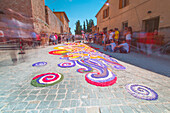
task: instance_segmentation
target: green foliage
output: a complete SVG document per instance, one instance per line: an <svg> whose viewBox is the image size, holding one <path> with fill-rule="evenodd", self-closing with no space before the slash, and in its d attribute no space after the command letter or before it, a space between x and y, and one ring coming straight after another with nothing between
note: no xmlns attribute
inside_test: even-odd
<svg viewBox="0 0 170 113"><path fill-rule="evenodd" d="M86 33L87 32L88 33L92 32L92 28L91 30L92 26L94 26L94 21L92 19L88 20L86 18L86 22L84 21L83 25L83 29L82 29L82 25L80 24L80 20L77 21L76 24L75 34L79 35L83 34L81 32L82 30Z"/></svg>
<svg viewBox="0 0 170 113"><path fill-rule="evenodd" d="M83 26L83 31L86 32L86 29L85 20Z"/></svg>
<svg viewBox="0 0 170 113"><path fill-rule="evenodd" d="M76 23L76 27L75 34L80 35L81 35L82 25L81 27L80 21L79 19Z"/></svg>

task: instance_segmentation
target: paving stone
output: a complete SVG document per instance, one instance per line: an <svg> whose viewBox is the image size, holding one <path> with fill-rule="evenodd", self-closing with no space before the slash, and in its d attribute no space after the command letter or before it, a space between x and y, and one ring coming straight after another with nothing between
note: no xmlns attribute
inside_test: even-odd
<svg viewBox="0 0 170 113"><path fill-rule="evenodd" d="M60 89L59 88L58 93L66 93L66 89Z"/></svg>
<svg viewBox="0 0 170 113"><path fill-rule="evenodd" d="M65 89L67 87L64 85L59 85L59 89Z"/></svg>
<svg viewBox="0 0 170 113"><path fill-rule="evenodd" d="M123 112L128 113L134 113L134 112L131 107L127 106L120 106L120 108L121 108Z"/></svg>
<svg viewBox="0 0 170 113"><path fill-rule="evenodd" d="M90 105L93 106L99 106L101 103L99 99L90 99Z"/></svg>
<svg viewBox="0 0 170 113"><path fill-rule="evenodd" d="M122 103L118 100L120 99L111 99L110 101L112 105L118 105Z"/></svg>
<svg viewBox="0 0 170 113"><path fill-rule="evenodd" d="M2 109L3 108L3 110L12 110L13 107L15 106L12 107L12 105L9 104L6 104L6 103L0 103L0 109ZM3 107L4 107L4 108Z"/></svg>
<svg viewBox="0 0 170 113"><path fill-rule="evenodd" d="M71 107L75 107L80 106L80 100L71 100Z"/></svg>
<svg viewBox="0 0 170 113"><path fill-rule="evenodd" d="M100 107L100 113L111 113L111 112L108 107Z"/></svg>
<svg viewBox="0 0 170 113"><path fill-rule="evenodd" d="M38 109L45 109L49 108L50 101L41 101L41 102L37 108Z"/></svg>
<svg viewBox="0 0 170 113"><path fill-rule="evenodd" d="M48 95L46 99L47 100L54 100L56 96L57 95Z"/></svg>
<svg viewBox="0 0 170 113"><path fill-rule="evenodd" d="M100 107L89 107L91 108L87 108L87 113L100 113L99 108Z"/></svg>
<svg viewBox="0 0 170 113"><path fill-rule="evenodd" d="M30 95L24 100L27 101L32 101L36 99L36 95Z"/></svg>
<svg viewBox="0 0 170 113"><path fill-rule="evenodd" d="M44 101L46 96L47 95L40 95L38 96L37 96L36 100L39 100Z"/></svg>
<svg viewBox="0 0 170 113"><path fill-rule="evenodd" d="M107 99L101 99L101 104L104 105L110 105L111 104L111 100Z"/></svg>
<svg viewBox="0 0 170 113"><path fill-rule="evenodd" d="M40 112L38 113L51 113L51 110L40 110Z"/></svg>
<svg viewBox="0 0 170 113"><path fill-rule="evenodd" d="M23 91L20 95L23 95L21 96L26 95L27 95L31 92L28 90Z"/></svg>
<svg viewBox="0 0 170 113"><path fill-rule="evenodd" d="M63 113L63 110L61 109L56 109L52 110L52 113Z"/></svg>
<svg viewBox="0 0 170 113"><path fill-rule="evenodd" d="M146 113L150 113L151 112L146 106L142 105L132 105L130 106L135 112L142 113L140 112Z"/></svg>
<svg viewBox="0 0 170 113"><path fill-rule="evenodd" d="M16 100L14 101L20 102L24 100L27 96L18 96Z"/></svg>
<svg viewBox="0 0 170 113"><path fill-rule="evenodd" d="M112 113L121 113L122 112L119 106L110 106L110 109Z"/></svg>
<svg viewBox="0 0 170 113"><path fill-rule="evenodd" d="M86 108L76 108L76 113L87 113L86 110Z"/></svg>
<svg viewBox="0 0 170 113"><path fill-rule="evenodd" d="M30 94L38 94L39 92L39 90L32 90Z"/></svg>
<svg viewBox="0 0 170 113"><path fill-rule="evenodd" d="M36 110L29 110L31 111L27 111L27 113L38 113L40 111Z"/></svg>
<svg viewBox="0 0 170 113"><path fill-rule="evenodd" d="M28 102L22 102L18 103L15 107L14 110L24 110L25 108L28 104Z"/></svg>
<svg viewBox="0 0 170 113"><path fill-rule="evenodd" d="M151 111L155 113L161 113L161 111L157 106L153 105L146 105L150 110Z"/></svg>
<svg viewBox="0 0 170 113"><path fill-rule="evenodd" d="M4 113L14 113L14 111L4 111L6 112L1 112Z"/></svg>
<svg viewBox="0 0 170 113"><path fill-rule="evenodd" d="M170 111L170 104L168 102L167 104L163 104L164 107Z"/></svg>
<svg viewBox="0 0 170 113"><path fill-rule="evenodd" d="M71 100L63 100L61 104L60 108L66 108L70 107L71 102L69 101Z"/></svg>
<svg viewBox="0 0 170 113"><path fill-rule="evenodd" d="M71 97L71 99L79 99L79 95L77 94L72 94Z"/></svg>
<svg viewBox="0 0 170 113"><path fill-rule="evenodd" d="M64 110L63 113L75 113L75 109L67 109L69 110Z"/></svg>
<svg viewBox="0 0 170 113"><path fill-rule="evenodd" d="M161 104L157 104L156 106L160 109L162 113L169 113L170 111L170 110L169 110L164 106ZM169 109L170 109L170 108L169 107Z"/></svg>
<svg viewBox="0 0 170 113"><path fill-rule="evenodd" d="M25 109L35 109L37 107L38 103L29 103Z"/></svg>
<svg viewBox="0 0 170 113"><path fill-rule="evenodd" d="M60 100L65 98L65 94L58 94L56 100Z"/></svg>
<svg viewBox="0 0 170 113"><path fill-rule="evenodd" d="M83 106L90 106L90 100L88 99L81 99L82 105Z"/></svg>
<svg viewBox="0 0 170 113"><path fill-rule="evenodd" d="M7 97L0 97L0 102L4 102L4 99L5 101Z"/></svg>
<svg viewBox="0 0 170 113"><path fill-rule="evenodd" d="M13 94L12 92L10 96L15 96L19 95L22 91L14 91Z"/></svg>
<svg viewBox="0 0 170 113"><path fill-rule="evenodd" d="M59 106L61 102L59 101L52 101L49 106L49 108L55 108L59 107Z"/></svg>
<svg viewBox="0 0 170 113"><path fill-rule="evenodd" d="M114 95L118 98L124 98L124 96L123 92L115 92Z"/></svg>
<svg viewBox="0 0 170 113"><path fill-rule="evenodd" d="M57 94L58 89L57 91L57 89L52 89L50 90L49 90L48 94Z"/></svg>
<svg viewBox="0 0 170 113"><path fill-rule="evenodd" d="M27 111L14 111L14 113L25 113Z"/></svg>
<svg viewBox="0 0 170 113"><path fill-rule="evenodd" d="M38 93L43 94L48 94L46 93L50 90L46 89L43 89Z"/></svg>

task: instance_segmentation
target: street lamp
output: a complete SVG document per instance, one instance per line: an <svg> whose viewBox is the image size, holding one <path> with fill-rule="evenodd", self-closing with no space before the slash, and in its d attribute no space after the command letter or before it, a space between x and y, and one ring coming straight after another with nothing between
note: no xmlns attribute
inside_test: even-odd
<svg viewBox="0 0 170 113"><path fill-rule="evenodd" d="M111 5L109 3L105 3L106 7L107 6Z"/></svg>

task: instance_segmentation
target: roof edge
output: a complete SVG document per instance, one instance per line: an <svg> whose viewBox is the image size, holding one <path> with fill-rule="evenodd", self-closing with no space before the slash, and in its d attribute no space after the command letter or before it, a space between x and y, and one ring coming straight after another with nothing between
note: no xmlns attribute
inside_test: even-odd
<svg viewBox="0 0 170 113"><path fill-rule="evenodd" d="M109 0L107 0L102 7L98 12L95 17L97 18L97 16L103 8L104 7L106 3L108 3Z"/></svg>

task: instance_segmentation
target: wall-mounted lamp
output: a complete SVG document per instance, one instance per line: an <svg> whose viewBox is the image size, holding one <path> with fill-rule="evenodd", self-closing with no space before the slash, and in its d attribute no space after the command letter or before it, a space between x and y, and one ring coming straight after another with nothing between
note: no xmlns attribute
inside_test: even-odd
<svg viewBox="0 0 170 113"><path fill-rule="evenodd" d="M106 7L107 6L111 5L109 3L105 3Z"/></svg>

